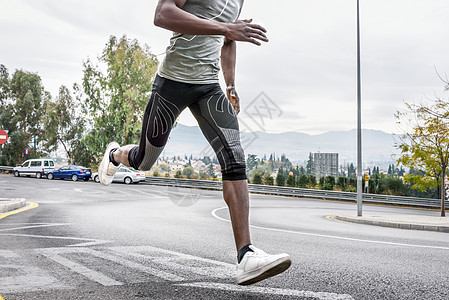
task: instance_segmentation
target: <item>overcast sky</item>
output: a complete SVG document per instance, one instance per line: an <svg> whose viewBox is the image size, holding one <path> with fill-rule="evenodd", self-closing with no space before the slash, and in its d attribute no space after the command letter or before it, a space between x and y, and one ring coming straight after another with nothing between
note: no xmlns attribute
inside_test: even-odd
<svg viewBox="0 0 449 300"><path fill-rule="evenodd" d="M281 1L247 0L240 18L252 18L267 28L270 42L260 47L244 44L238 45L237 86L241 99L243 129L273 132L297 131L313 134L334 130L349 130L356 127L356 0L287 0ZM45 88L55 97L60 85L72 86L74 82L81 82L83 61L88 57L95 58L100 54L111 35L120 36L124 34L149 45L154 54L164 53L171 33L153 26L152 19L157 1L71 0L0 0L0 61L12 74L16 68L36 72L42 77ZM362 52L362 127L368 129L379 129L390 133L397 131L393 113L403 107L403 101L419 101L426 97L432 98L436 95L449 98L443 91L443 85L435 71L435 66L442 75L449 74L449 1L443 0L361 0ZM257 124L245 113L245 109L263 91L283 112L280 117L276 115ZM195 122L188 111L182 114L181 123L194 126Z"/></svg>

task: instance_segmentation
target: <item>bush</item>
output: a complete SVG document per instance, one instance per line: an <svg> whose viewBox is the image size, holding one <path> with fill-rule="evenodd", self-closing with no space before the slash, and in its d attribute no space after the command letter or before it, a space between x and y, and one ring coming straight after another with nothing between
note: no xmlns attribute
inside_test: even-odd
<svg viewBox="0 0 449 300"><path fill-rule="evenodd" d="M185 168L184 168L182 172L182 175L190 179L194 177L195 173L194 169L190 166L189 166Z"/></svg>
<svg viewBox="0 0 449 300"><path fill-rule="evenodd" d="M289 175L287 179L287 186L290 187L295 187L295 176L293 175Z"/></svg>
<svg viewBox="0 0 449 300"><path fill-rule="evenodd" d="M276 185L279 186L285 186L285 177L282 173L278 173L276 179Z"/></svg>
<svg viewBox="0 0 449 300"><path fill-rule="evenodd" d="M262 178L260 174L259 173L255 173L253 177L253 183L256 184L262 184Z"/></svg>
<svg viewBox="0 0 449 300"><path fill-rule="evenodd" d="M264 177L264 183L267 185L274 185L274 179L271 175L267 174Z"/></svg>
<svg viewBox="0 0 449 300"><path fill-rule="evenodd" d="M297 182L297 186L301 188L305 188L307 187L308 179L307 175L303 174L301 175L300 175Z"/></svg>

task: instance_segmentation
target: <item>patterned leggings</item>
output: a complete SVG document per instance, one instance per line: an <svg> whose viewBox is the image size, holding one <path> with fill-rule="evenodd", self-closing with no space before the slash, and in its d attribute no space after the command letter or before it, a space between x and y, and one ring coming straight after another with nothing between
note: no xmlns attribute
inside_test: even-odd
<svg viewBox="0 0 449 300"><path fill-rule="evenodd" d="M188 106L196 119L203 133L215 152L221 166L223 180L246 180L245 156L240 141L239 127L235 111L218 84L191 84L178 82L163 78L157 75L153 84L152 93L144 114L140 144L130 150L128 157L131 166L136 169L143 170L149 170L156 161L166 144L173 125L180 113Z"/></svg>

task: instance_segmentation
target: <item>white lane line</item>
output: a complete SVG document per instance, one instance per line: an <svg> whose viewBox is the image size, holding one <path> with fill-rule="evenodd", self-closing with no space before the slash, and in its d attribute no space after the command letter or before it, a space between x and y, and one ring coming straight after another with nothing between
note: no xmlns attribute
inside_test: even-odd
<svg viewBox="0 0 449 300"><path fill-rule="evenodd" d="M18 227L10 228L0 229L0 231L5 231L18 230L25 229L36 228L45 227L58 226L73 225L69 223L56 223L50 224L46 223L48 224L43 224L27 226Z"/></svg>
<svg viewBox="0 0 449 300"><path fill-rule="evenodd" d="M72 240L87 241L89 242L85 242L74 245L70 245L73 247L74 246L80 246L95 245L114 242L113 241L105 240L94 239L82 238L73 237L53 236L34 235L26 234L22 234L4 233L0 233L0 236L7 236L28 237L38 238L53 239Z"/></svg>
<svg viewBox="0 0 449 300"><path fill-rule="evenodd" d="M175 284L178 286L181 286L203 288L207 288L210 289L248 293L268 294L273 295L291 296L313 298L323 300L349 300L354 298L347 294L341 294L322 292L303 291L297 290L275 288L265 287L252 287L244 286L246 287L235 285L210 282L196 282L192 283Z"/></svg>
<svg viewBox="0 0 449 300"><path fill-rule="evenodd" d="M132 248L125 246L120 246L108 248L120 255L132 256L140 261L146 260L150 260L152 264L157 264L165 267L171 270L184 271L188 271L189 273L201 275L208 277L219 278L224 279L235 276L235 265L227 263L177 252L148 246L137 246ZM146 253L151 252L155 252L156 256L140 254L140 252ZM185 262L190 262L194 265L185 266ZM199 262L210 266L202 266L197 263ZM166 257L160 256L160 252L167 255Z"/></svg>
<svg viewBox="0 0 449 300"><path fill-rule="evenodd" d="M444 250L449 250L449 247L437 246L424 245L412 244L401 243L391 242L372 240L353 238L337 236L321 234L303 232L288 230L252 225L249 227L253 228L271 231L288 233L295 234L310 236L329 238L343 240L361 242L379 244L384 244L389 245L411 247L422 248ZM228 209L228 207L222 207L220 208L214 209L211 213L216 219L230 223L231 221L218 216L216 213L218 210Z"/></svg>
<svg viewBox="0 0 449 300"><path fill-rule="evenodd" d="M173 274L169 273L150 267L142 265L132 261L105 253L103 253L87 248L82 250L84 253L114 262L146 273L169 281L184 281L184 278Z"/></svg>
<svg viewBox="0 0 449 300"><path fill-rule="evenodd" d="M112 286L123 285L124 283L113 279L103 274L90 269L82 265L65 258L51 251L53 249L47 249L47 251L40 251L41 254L54 261L72 270L77 273L81 274L90 279L94 281L99 283L104 286Z"/></svg>
<svg viewBox="0 0 449 300"><path fill-rule="evenodd" d="M74 188L74 191L78 192L82 192L84 191L80 188Z"/></svg>

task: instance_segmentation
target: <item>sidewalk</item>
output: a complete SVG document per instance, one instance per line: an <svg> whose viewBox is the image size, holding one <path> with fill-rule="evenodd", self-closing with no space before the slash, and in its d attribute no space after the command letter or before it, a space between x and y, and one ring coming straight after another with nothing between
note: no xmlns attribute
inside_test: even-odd
<svg viewBox="0 0 449 300"><path fill-rule="evenodd" d="M0 214L15 210L24 207L26 204L25 199L21 198L12 199L4 198L0 198Z"/></svg>
<svg viewBox="0 0 449 300"><path fill-rule="evenodd" d="M355 223L372 225L386 227L398 228L402 229L421 230L432 231L445 232L449 233L449 217L428 216L416 215L399 215L379 216L371 215L359 217L355 216L342 215L340 216L334 216L337 220Z"/></svg>

